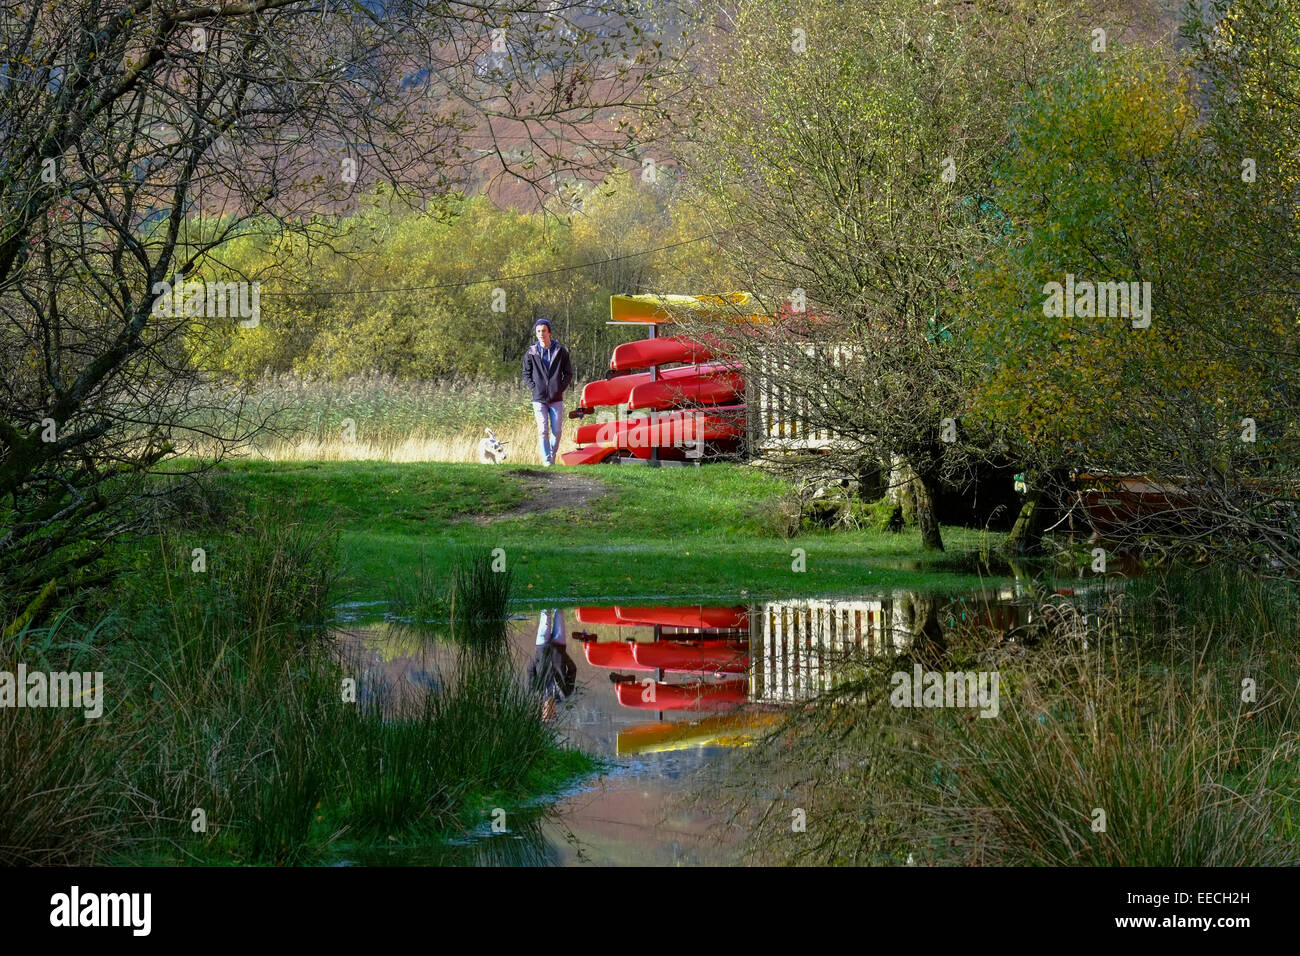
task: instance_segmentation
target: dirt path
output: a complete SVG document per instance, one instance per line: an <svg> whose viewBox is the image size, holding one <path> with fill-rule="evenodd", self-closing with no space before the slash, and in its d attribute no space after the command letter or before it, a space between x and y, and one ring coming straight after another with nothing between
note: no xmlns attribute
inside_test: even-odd
<svg viewBox="0 0 1300 956"><path fill-rule="evenodd" d="M519 517L561 509L580 508L610 493L612 489L597 478L580 474L559 472L541 468L515 468L507 470L507 474L519 478L523 484L528 495L526 499L507 510L488 516L482 516L471 519L475 524L483 525Z"/></svg>

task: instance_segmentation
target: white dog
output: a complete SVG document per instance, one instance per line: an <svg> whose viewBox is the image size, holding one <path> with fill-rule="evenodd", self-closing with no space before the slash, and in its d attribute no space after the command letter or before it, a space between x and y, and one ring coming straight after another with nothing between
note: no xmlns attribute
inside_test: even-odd
<svg viewBox="0 0 1300 956"><path fill-rule="evenodd" d="M507 455L506 450L501 442L499 442L490 428L484 428L487 436L479 442L479 459L481 463L494 464L505 462Z"/></svg>

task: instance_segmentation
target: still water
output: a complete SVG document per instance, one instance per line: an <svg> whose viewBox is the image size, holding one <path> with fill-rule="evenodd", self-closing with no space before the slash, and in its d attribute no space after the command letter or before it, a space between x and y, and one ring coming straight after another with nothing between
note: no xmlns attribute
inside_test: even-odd
<svg viewBox="0 0 1300 956"><path fill-rule="evenodd" d="M367 865L722 865L739 862L749 826L709 796L713 784L725 778L739 751L758 740L793 708L805 707L844 679L846 660L903 655L918 641L942 642L946 630L974 619L1008 640L1032 623L1032 603L1016 584L1004 588L958 594L903 592L772 601L741 606L589 605L536 611L510 621L509 651L520 674L543 655L538 642L553 644L547 659L573 662L553 714L557 729L568 743L602 760L606 769L565 792L509 812L507 833L494 833L489 820L463 840L448 845L351 851L344 863ZM373 676L394 688L433 690L448 650L387 626L349 630L344 642ZM1100 579L1059 591L1082 609L1105 599L1110 588Z"/></svg>

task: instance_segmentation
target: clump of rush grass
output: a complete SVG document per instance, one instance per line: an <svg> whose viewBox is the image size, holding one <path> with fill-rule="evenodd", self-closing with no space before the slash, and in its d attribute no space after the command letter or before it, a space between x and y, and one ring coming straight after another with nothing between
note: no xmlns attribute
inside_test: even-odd
<svg viewBox="0 0 1300 956"><path fill-rule="evenodd" d="M1222 714L1224 698L1240 694L1235 680L1213 672L1191 679L1172 661L1148 667L1140 660L1096 650L1058 652L1054 659L1035 664L994 720L935 718L917 777L932 839L917 845L936 861L1021 865L1215 866L1296 864L1300 854L1278 816L1300 796L1293 779L1300 750L1295 739L1271 740L1252 726L1246 704L1233 717ZM1294 694L1281 705L1294 716Z"/></svg>
<svg viewBox="0 0 1300 956"><path fill-rule="evenodd" d="M129 722L117 727L115 701L103 681L97 691L102 712L88 717L84 699L70 707L6 708L0 712L0 866L55 865L90 865L102 863L126 841L127 827L120 811L128 785L119 771L125 756L139 741ZM110 642L117 629L111 617L85 621L77 608L62 608L44 626L25 625L11 634L0 635L0 670L14 675L22 663L29 671L63 671L94 674L104 669L101 644Z"/></svg>
<svg viewBox="0 0 1300 956"><path fill-rule="evenodd" d="M487 549L463 549L456 554L452 563L450 609L453 625L463 630L503 624L507 618L507 610L512 584L512 571L505 567L503 558Z"/></svg>
<svg viewBox="0 0 1300 956"><path fill-rule="evenodd" d="M439 572L431 565L422 548L419 566L411 575L394 579L391 585L389 604L391 612L399 618L402 627L418 635L431 635L440 633L446 629L451 613L451 606L447 575Z"/></svg>
<svg viewBox="0 0 1300 956"><path fill-rule="evenodd" d="M116 809L120 805L122 781L117 769L132 743L128 734L107 732L99 720L86 720L81 709L26 708L7 711L0 723L0 866L89 865L105 862L111 853L121 848L126 837L126 824Z"/></svg>
<svg viewBox="0 0 1300 956"><path fill-rule="evenodd" d="M365 700L337 729L338 764L346 776L343 820L354 837L385 838L427 830L444 830L464 822L468 798L476 793L517 791L557 747L555 732L542 718L540 702L519 677L507 656L474 649L461 649L453 665L439 679L440 690L418 697L398 696L383 686L370 687Z"/></svg>

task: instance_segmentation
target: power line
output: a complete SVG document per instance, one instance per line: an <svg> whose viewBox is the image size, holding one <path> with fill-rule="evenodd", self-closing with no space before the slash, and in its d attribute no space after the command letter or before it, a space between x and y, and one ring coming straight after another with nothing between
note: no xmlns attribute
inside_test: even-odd
<svg viewBox="0 0 1300 956"><path fill-rule="evenodd" d="M263 291L259 294L265 297L274 296L351 295L384 294L470 287L484 284L505 282L572 271L651 254L712 238L716 233L704 235L654 248L579 264L534 272L467 281L444 283L424 286L372 289L325 289L309 291Z"/></svg>

